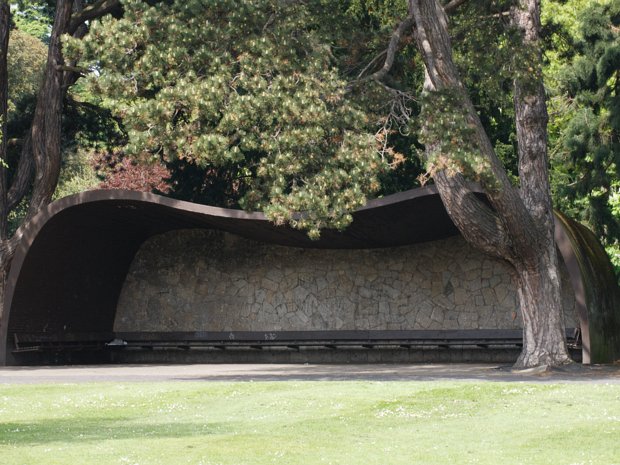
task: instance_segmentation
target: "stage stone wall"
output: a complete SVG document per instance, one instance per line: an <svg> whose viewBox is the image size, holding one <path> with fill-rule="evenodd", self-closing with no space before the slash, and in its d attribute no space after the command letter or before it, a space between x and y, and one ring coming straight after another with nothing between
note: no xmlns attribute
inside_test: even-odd
<svg viewBox="0 0 620 465"><path fill-rule="evenodd" d="M520 328L521 324L516 292L506 265L474 250L460 237L388 249L336 250L294 248L261 243L215 230L179 230L153 237L144 243L133 261L119 300L115 325L115 331L181 331L358 330ZM574 294L563 269L563 299L567 327L576 327Z"/></svg>

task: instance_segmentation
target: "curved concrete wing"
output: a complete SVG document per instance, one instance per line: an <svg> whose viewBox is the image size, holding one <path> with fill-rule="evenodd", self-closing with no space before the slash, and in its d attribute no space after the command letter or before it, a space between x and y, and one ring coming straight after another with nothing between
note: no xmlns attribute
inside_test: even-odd
<svg viewBox="0 0 620 465"><path fill-rule="evenodd" d="M594 235L588 228L556 211L556 241L569 271L576 298L576 305L581 327L583 344L582 357L584 363L609 363L620 359L620 291L612 265L605 251Z"/></svg>
<svg viewBox="0 0 620 465"><path fill-rule="evenodd" d="M354 222L344 231L325 230L318 241L309 240L304 232L270 223L263 214L218 208L180 201L152 194L118 190L89 191L59 200L40 212L22 231L22 239L14 258L9 277L0 322L0 364L13 364L11 349L15 333L112 332L118 298L130 264L141 244L151 236L175 229L197 228L218 229L255 240L296 247L329 248L366 248L389 247L440 239L459 234L448 216L434 187L428 186L374 200L354 213ZM591 340L587 333L588 309L583 286L574 285L583 281L581 266L569 266L573 262L579 264L571 247L560 247L577 294L577 302L583 302L581 313L584 342Z"/></svg>

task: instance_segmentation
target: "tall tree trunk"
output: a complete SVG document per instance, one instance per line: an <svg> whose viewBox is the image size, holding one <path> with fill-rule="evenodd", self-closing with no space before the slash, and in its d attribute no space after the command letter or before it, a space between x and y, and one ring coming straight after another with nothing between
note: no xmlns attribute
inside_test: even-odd
<svg viewBox="0 0 620 465"><path fill-rule="evenodd" d="M3 309L5 286L14 252L19 239L18 235L9 238L7 222L9 212L20 200L27 191L33 167L35 175L32 196L26 220L33 216L50 201L57 183L61 164L60 142L62 105L64 100L61 43L61 36L68 30L73 0L57 0L56 13L52 30L47 62L43 82L38 94L36 107L30 133L25 143L11 189L8 189L6 170L0 169L0 316ZM3 34L4 28L8 32L10 10L6 1L0 2L0 50L2 61L0 65L0 95L7 81L1 73L6 69L6 52L8 44L8 34L5 43Z"/></svg>
<svg viewBox="0 0 620 465"><path fill-rule="evenodd" d="M33 121L31 129L32 151L35 168L35 174L33 190L28 212L29 217L33 216L51 200L57 184L61 166L61 119L64 93L63 89L64 65L61 49L61 36L68 31L72 10L73 0L57 0L56 5L56 12L50 42L47 62L43 84L39 92Z"/></svg>
<svg viewBox="0 0 620 465"><path fill-rule="evenodd" d="M0 133L0 244L0 318L3 310L5 284L10 264L10 255L8 236L8 217L7 186L8 180L6 167L3 165L6 158L8 91L8 72L7 59L9 38L10 20L10 7L8 1L0 0Z"/></svg>
<svg viewBox="0 0 620 465"><path fill-rule="evenodd" d="M22 148L16 172L12 180L7 196L8 207L9 211L16 207L27 194L32 186L32 178L35 171L35 166L33 154L32 137L32 129L25 138ZM83 14L84 10L83 0L73 0L73 12L69 26L69 31L74 37L80 39L84 37L88 31ZM80 75L73 71L64 71L62 75L61 94L53 96L62 104L65 101L68 90L78 79ZM102 0L97 3L107 7L103 12L93 8L97 5L91 5L88 11L90 14L87 18L98 17L93 15L106 13L112 7L109 5L118 5L118 1L112 2L109 0L104 1ZM68 63L70 68L75 63ZM57 55L54 55L54 59L58 60ZM47 91L48 98L52 97Z"/></svg>
<svg viewBox="0 0 620 465"><path fill-rule="evenodd" d="M8 85L8 61L7 63L10 25L10 7L7 0L0 0L0 241L5 241L8 237L8 214L9 212L7 198L7 188L8 178L5 164L7 149Z"/></svg>
<svg viewBox="0 0 620 465"><path fill-rule="evenodd" d="M469 188L464 176L458 169L440 167L433 177L448 213L467 241L477 248L509 263L513 269L522 311L524 328L524 347L515 367L552 366L567 363L570 359L566 348L556 247L553 232L553 218L547 168L546 137L546 109L540 73L526 82L515 80L515 103L519 150L520 189L512 186L463 85L453 60L445 12L437 0L409 0L409 8L415 19L414 34L426 68L425 90L431 95L448 95L454 97L453 111L462 113L473 132L474 145L487 164L488 173L478 179L488 198L491 208L476 198ZM537 44L539 21L539 5L537 0L522 0L513 12L514 24L522 31L526 45L534 51ZM426 154L429 159L436 156L441 136L427 128ZM431 127L433 121L425 121L426 127ZM451 153L441 154L450 159ZM459 139L459 134L448 134Z"/></svg>
<svg viewBox="0 0 620 465"><path fill-rule="evenodd" d="M524 347L516 366L554 365L564 363L569 359L565 342L563 309L561 303L561 285L558 269L557 249L554 236L554 222L549 179L547 145L547 128L548 118L545 94L542 78L542 56L540 40L540 0L520 0L511 11L511 23L521 32L526 58L520 65L530 73L518 73L514 83L514 96L519 162L520 195L527 210L534 220L537 232L533 246L537 253L533 259L515 263L519 278L519 293L524 321Z"/></svg>

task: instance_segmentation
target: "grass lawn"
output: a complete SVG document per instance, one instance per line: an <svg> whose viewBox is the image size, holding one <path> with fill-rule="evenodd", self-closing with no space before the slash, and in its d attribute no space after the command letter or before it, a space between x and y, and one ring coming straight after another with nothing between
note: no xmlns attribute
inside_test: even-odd
<svg viewBox="0 0 620 465"><path fill-rule="evenodd" d="M195 382L59 384L37 385L0 385L0 464L69 464L338 464L494 464L620 464L620 384L542 384L538 383L445 382Z"/></svg>

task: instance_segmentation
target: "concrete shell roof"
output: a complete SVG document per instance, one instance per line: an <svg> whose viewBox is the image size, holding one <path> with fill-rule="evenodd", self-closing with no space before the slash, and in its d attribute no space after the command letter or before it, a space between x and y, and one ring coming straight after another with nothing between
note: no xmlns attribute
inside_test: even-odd
<svg viewBox="0 0 620 465"><path fill-rule="evenodd" d="M212 207L171 199L153 194L119 190L98 190L85 192L53 202L22 229L22 239L14 258L8 280L3 311L0 320L0 364L11 363L12 334L22 332L64 332L112 331L117 301L130 265L141 244L151 236L175 229L208 228L222 230L254 240L295 247L330 248L365 248L392 247L440 239L456 235L458 231L448 216L433 185L373 200L354 213L354 222L344 231L325 230L318 241L311 241L304 232L270 223L263 214ZM578 268L570 268L571 248L566 235L556 232L559 245L569 269L574 288L581 280Z"/></svg>

